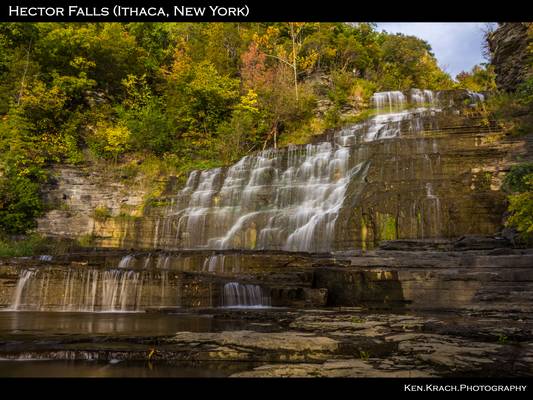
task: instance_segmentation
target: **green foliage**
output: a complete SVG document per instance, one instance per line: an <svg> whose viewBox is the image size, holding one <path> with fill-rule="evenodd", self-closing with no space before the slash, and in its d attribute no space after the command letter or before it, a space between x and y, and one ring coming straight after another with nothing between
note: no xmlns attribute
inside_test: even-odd
<svg viewBox="0 0 533 400"><path fill-rule="evenodd" d="M127 127L123 125L107 125L103 123L97 126L92 136L88 136L89 146L97 155L112 159L116 162L119 156L125 152L129 147L131 133Z"/></svg>
<svg viewBox="0 0 533 400"><path fill-rule="evenodd" d="M527 242L533 240L533 163L525 163L513 166L507 175L504 182L504 188L513 193L508 196L509 203L508 210L510 214L505 225L513 227L519 232L522 239Z"/></svg>
<svg viewBox="0 0 533 400"><path fill-rule="evenodd" d="M48 248L49 240L40 236L35 234L16 240L11 240L0 237L0 257L23 257L32 256L32 255L45 252Z"/></svg>
<svg viewBox="0 0 533 400"><path fill-rule="evenodd" d="M489 97L485 104L486 111L491 118L497 120L504 129L505 133L515 136L520 136L525 135L533 131L533 78L530 78L520 84L517 91L513 93L499 92L494 95Z"/></svg>
<svg viewBox="0 0 533 400"><path fill-rule="evenodd" d="M84 235L83 235L77 239L77 244L81 247L90 247L94 246L96 238L93 234L86 234Z"/></svg>
<svg viewBox="0 0 533 400"><path fill-rule="evenodd" d="M175 137L173 126L169 117L164 111L163 105L160 99L156 98L150 100L142 107L127 110L121 109L119 112L119 118L131 134L129 142L133 150L140 151L148 151L158 155L171 151L176 148Z"/></svg>
<svg viewBox="0 0 533 400"><path fill-rule="evenodd" d="M37 184L26 177L20 176L7 177L0 178L0 232L11 234L19 234L35 227L36 225L35 219L41 215L43 210L43 205L39 195L39 188Z"/></svg>
<svg viewBox="0 0 533 400"><path fill-rule="evenodd" d="M518 86L517 91L518 102L524 106L529 107L529 108L533 107L533 75L530 76L523 82Z"/></svg>
<svg viewBox="0 0 533 400"><path fill-rule="evenodd" d="M337 106L342 106L348 104L349 102L352 89L355 83L355 78L352 73L345 71L333 71L331 75L332 81L332 88L328 91L328 96L333 103Z"/></svg>
<svg viewBox="0 0 533 400"><path fill-rule="evenodd" d="M106 207L97 207L94 211L94 217L96 221L104 222L111 217L111 214L110 210Z"/></svg>
<svg viewBox="0 0 533 400"><path fill-rule="evenodd" d="M174 121L177 127L185 131L209 134L217 129L218 124L229 116L232 108L239 99L239 80L219 74L213 64L206 60L196 65L188 65L185 70L175 69L169 80L169 85L167 93L167 102L169 109L174 115Z"/></svg>
<svg viewBox="0 0 533 400"><path fill-rule="evenodd" d="M530 191L509 196L509 207L508 209L511 214L507 221L507 224L516 228L516 230L520 233L522 238L527 241L533 237L533 192L531 189ZM531 182L533 183L533 175L530 175Z"/></svg>
<svg viewBox="0 0 533 400"><path fill-rule="evenodd" d="M509 337L503 334L499 334L498 337L498 343L504 345L508 343L509 341Z"/></svg>
<svg viewBox="0 0 533 400"><path fill-rule="evenodd" d="M503 184L503 188L508 191L513 192L525 192L532 189L533 186L529 178L533 173L533 163L523 163L521 164L513 165L510 169L509 173L505 177Z"/></svg>
<svg viewBox="0 0 533 400"><path fill-rule="evenodd" d="M23 232L35 226L35 218L44 210L38 195L40 185L47 181L47 171L52 163L81 163L87 158L93 161L106 160L125 164L123 176L134 177L141 169L156 182L159 175L170 171L182 179L191 169L227 165L248 153L265 147L305 142L324 127L336 127L348 121L340 113L347 105L363 113L369 98L375 90L420 88L439 89L449 87L451 79L440 70L428 44L418 38L377 32L373 24L315 23L0 23L0 136L1 232ZM328 98L334 103L323 121L316 116L316 100ZM530 103L530 86L525 85L519 108ZM136 167L131 160L141 162Z"/></svg>
<svg viewBox="0 0 533 400"><path fill-rule="evenodd" d="M444 72L439 68L435 58L431 51L429 44L413 36L406 36L402 34L384 36L381 48L382 58L378 72L379 76L377 80L381 90L407 90L410 88L441 89L450 88L454 85L449 75Z"/></svg>

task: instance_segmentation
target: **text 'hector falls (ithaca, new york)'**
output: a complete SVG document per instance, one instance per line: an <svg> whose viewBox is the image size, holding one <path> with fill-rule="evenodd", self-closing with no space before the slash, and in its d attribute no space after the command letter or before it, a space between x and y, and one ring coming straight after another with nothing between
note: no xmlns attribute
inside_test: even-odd
<svg viewBox="0 0 533 400"><path fill-rule="evenodd" d="M205 7L195 6L151 7L132 7L116 5L111 7L90 7L70 6L66 7L22 6L13 6L9 5L9 17L105 17L109 16L122 17L202 17L245 17L249 15L249 8L247 5L236 7L209 6Z"/></svg>

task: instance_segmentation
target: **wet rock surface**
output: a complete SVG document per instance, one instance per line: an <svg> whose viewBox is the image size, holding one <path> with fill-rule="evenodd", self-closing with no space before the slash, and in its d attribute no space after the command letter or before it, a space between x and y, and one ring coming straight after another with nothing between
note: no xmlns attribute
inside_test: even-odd
<svg viewBox="0 0 533 400"><path fill-rule="evenodd" d="M128 307L112 312L90 312L4 311L0 313L0 358L6 362L17 360L51 360L55 362L154 363L169 373L166 365L184 362L218 364L217 373L242 377L322 377L533 376L533 286L533 251L513 248L494 238L471 238L460 240L465 245L457 250L455 241L389 243L381 249L348 251L323 254L239 251L208 252L204 251L154 252L97 251L60 257L3 259L0 266L0 295L4 306L10 305L18 290L21 305L26 297L45 310L54 302L65 302L66 288L73 298L64 304L78 304L75 293L85 299L88 288L99 288L100 282L88 284L89 271L113 271L111 276L147 276L140 290L112 304L127 304L127 299L154 298L153 304L128 314ZM227 308L214 301L228 281L262 285L264 293L270 293L273 307ZM103 284L108 293L126 292L128 281L107 277ZM34 291L23 290L20 283L27 270L35 271ZM174 296L167 306L162 300ZM188 300L179 305L177 297ZM163 285L160 276L167 274Z"/></svg>
<svg viewBox="0 0 533 400"><path fill-rule="evenodd" d="M361 308L300 309L241 310L208 309L186 314L235 324L233 330L226 329L194 332L185 328L172 334L154 335L137 335L133 332L68 335L47 333L23 332L2 333L0 341L0 358L5 359L34 359L111 361L148 361L161 365L171 362L190 361L232 363L248 363L248 369L232 375L240 377L413 377L436 376L531 376L533 372L533 315L520 313L383 313ZM180 318L178 313L164 316L169 319Z"/></svg>

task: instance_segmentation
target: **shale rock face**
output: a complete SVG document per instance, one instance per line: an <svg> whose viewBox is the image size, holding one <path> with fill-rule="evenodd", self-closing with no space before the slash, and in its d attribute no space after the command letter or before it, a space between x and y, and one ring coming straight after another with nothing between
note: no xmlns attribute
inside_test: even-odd
<svg viewBox="0 0 533 400"><path fill-rule="evenodd" d="M46 235L76 238L82 235L94 235L97 246L173 250L177 249L280 251L319 253L357 248L367 250L386 240L456 238L466 235L490 235L502 229L502 215L505 210L505 197L499 188L509 165L509 155L517 152L518 142L502 141L501 129L492 121L486 121L476 106L485 96L465 90L437 91L413 89L407 92L380 92L373 96L377 114L368 120L316 138L309 145L267 150L246 156L231 167L191 172L185 185L179 190L168 183L166 194L152 207L142 207L146 186L107 179L94 174L66 168L58 171L58 183L47 192L49 203L56 204L57 208L39 221L39 232Z"/></svg>
<svg viewBox="0 0 533 400"><path fill-rule="evenodd" d="M128 224L135 218L139 216L141 206L147 189L140 185L122 182L118 177L102 174L93 167L60 166L51 170L53 179L44 189L44 199L52 211L48 212L44 217L38 220L38 232L44 235L74 239L86 236L99 237L101 245L114 246L120 245L120 239L127 231Z"/></svg>
<svg viewBox="0 0 533 400"><path fill-rule="evenodd" d="M491 63L494 65L496 74L496 81L498 88L507 91L514 91L517 87L526 77L529 72L530 58L528 55L528 46L531 42L531 33L528 34L528 27L531 32L531 23L502 23L497 30L490 34L488 42L492 57Z"/></svg>
<svg viewBox="0 0 533 400"><path fill-rule="evenodd" d="M414 89L409 92L386 92L374 94L378 115L366 121L317 138L310 145L268 150L245 157L232 167L192 172L184 189L168 195L166 206L151 210L129 228L123 240L123 246L140 248L189 249L235 249L320 252L358 248L370 249L383 240L441 238L455 238L465 235L489 235L501 230L506 198L500 190L501 182L508 167L507 156L515 151L516 143L501 141L501 131L495 123L486 121L476 110L475 104L483 99L482 95L462 90L433 92Z"/></svg>

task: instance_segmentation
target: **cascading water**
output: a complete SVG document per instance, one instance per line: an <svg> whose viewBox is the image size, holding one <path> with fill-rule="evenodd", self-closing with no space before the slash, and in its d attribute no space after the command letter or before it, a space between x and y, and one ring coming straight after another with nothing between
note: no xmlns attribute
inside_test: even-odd
<svg viewBox="0 0 533 400"><path fill-rule="evenodd" d="M423 104L434 105L435 103L435 95L433 91L429 90L411 89L410 94L410 102L413 104L418 105Z"/></svg>
<svg viewBox="0 0 533 400"><path fill-rule="evenodd" d="M223 292L223 307L268 307L271 303L270 298L259 285L247 284L241 284L237 282L229 282L224 285Z"/></svg>
<svg viewBox="0 0 533 400"><path fill-rule="evenodd" d="M124 265L135 259L131 256L125 256L120 263L121 267L112 269L82 268L69 268L63 269L53 268L26 269L21 271L9 310L18 311L61 311L84 312L117 312L142 311L145 307L156 306L178 306L179 296L168 289L169 271L137 270L124 269Z"/></svg>
<svg viewBox="0 0 533 400"><path fill-rule="evenodd" d="M232 167L192 172L183 188L158 220L156 226L158 238L153 241L166 248L207 249L242 249L323 252L331 251L339 212L343 206L348 185L364 186L372 159L361 146L379 140L396 138L403 134L415 135L427 129L432 130L437 129L434 115L440 112L440 93L424 90L414 89L406 95L401 92L382 92L374 94L372 100L378 110L378 114L364 122L338 131L331 140L315 144L268 150L244 157ZM438 153L437 142L433 141L433 152Z"/></svg>
<svg viewBox="0 0 533 400"><path fill-rule="evenodd" d="M10 310L103 311L136 311L155 306L180 306L176 279L170 284L169 271L190 271L213 275L238 274L247 267L246 263L217 251L228 249L278 250L316 252L331 252L338 237L347 238L349 249L356 243L343 229L354 209L364 203L362 195L367 191L376 197L370 200L379 207L367 222L368 213L356 222L361 224L359 235L362 244L370 227L375 239L397 234L401 217L406 237L439 237L442 233L442 223L446 218L445 201L441 201L441 163L438 114L452 103L451 98L436 92L414 89L406 95L400 92L377 92L372 99L377 109L376 115L364 122L341 129L324 142L263 151L243 158L231 167L191 172L185 186L156 219L149 240L154 247L215 250L198 256L198 260L155 253L140 257L129 255L124 257L111 268L55 268L49 255L39 258L48 265L37 269L26 269L21 272L11 302ZM271 304L261 287L230 282L223 287L222 299L225 306L263 306ZM408 203L402 209L389 194L397 197L392 185L406 185L411 192ZM465 91L464 97L474 102L484 100L482 95ZM211 294L206 294L202 304L213 304Z"/></svg>
<svg viewBox="0 0 533 400"><path fill-rule="evenodd" d="M387 110L390 112L392 112L394 108L401 108L406 102L406 96L402 92L398 91L388 91L386 92L377 92L372 96L371 100L374 106L379 110Z"/></svg>
<svg viewBox="0 0 533 400"><path fill-rule="evenodd" d="M14 294L12 302L10 309L14 310L18 310L20 308L23 296L23 293L27 283L35 274L35 270L23 270L20 274Z"/></svg>
<svg viewBox="0 0 533 400"><path fill-rule="evenodd" d="M225 172L219 169L191 173L186 186L179 195L178 207L165 216L164 237L175 239L166 245L181 245L186 248L209 248L218 249L241 248L325 251L329 249L328 238L332 237L335 220L348 183L353 176L364 172L364 164L349 166L349 149L325 141L325 143L303 147L293 147L280 151L267 151L244 158Z"/></svg>

